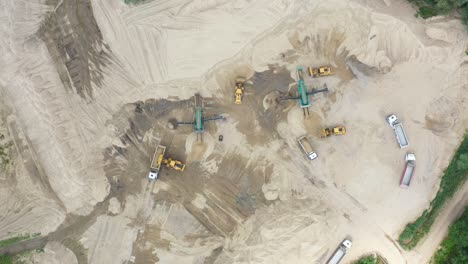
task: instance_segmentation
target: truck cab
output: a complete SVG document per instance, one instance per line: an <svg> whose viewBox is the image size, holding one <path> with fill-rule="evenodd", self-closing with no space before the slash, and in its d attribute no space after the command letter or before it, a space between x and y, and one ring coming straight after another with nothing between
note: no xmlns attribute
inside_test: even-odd
<svg viewBox="0 0 468 264"><path fill-rule="evenodd" d="M158 179L158 174L160 174L156 171L150 171L148 176L149 180L154 180Z"/></svg>

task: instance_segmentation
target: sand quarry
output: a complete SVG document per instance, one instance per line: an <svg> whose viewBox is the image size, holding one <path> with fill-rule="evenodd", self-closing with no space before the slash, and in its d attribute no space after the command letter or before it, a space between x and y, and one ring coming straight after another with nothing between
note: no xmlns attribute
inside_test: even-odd
<svg viewBox="0 0 468 264"><path fill-rule="evenodd" d="M348 263L366 253L378 252L391 263L426 263L443 237L448 224L467 203L468 186L464 186L444 211L434 230L415 250L408 252L397 246L396 239L406 223L416 218L427 206L437 190L440 177L468 125L468 57L464 53L468 43L468 35L457 19L437 18L426 21L415 18L414 11L406 1L342 0L317 1L253 0L154 0L138 6L126 6L123 0L35 0L23 1L5 0L0 2L0 134L14 162L0 170L0 240L21 233L41 233L45 251L24 257L31 263L136 263L218 264L231 263L324 263L346 236L354 241L344 263ZM305 119L297 101L276 101L279 95L295 90L297 65L308 66L332 65L336 70L332 77L304 79L309 88L328 85L330 92L313 96L310 116ZM224 114L225 120L207 123L202 143L197 142L192 127L183 125L171 130L167 124L169 119L190 120L193 116L191 105L195 93L201 94L209 103L205 114ZM147 177L151 157L157 144L165 144L170 155L187 163L184 173L164 169L158 182L148 182ZM407 149L400 149L384 117L391 113L396 114L404 124L410 143ZM407 150L417 155L417 168L410 188L405 190L398 186ZM304 133L309 135L319 157L313 161L306 160L295 140ZM242 106L233 104L234 80L240 76L250 80ZM344 136L320 139L320 127L342 124L349 132Z"/></svg>

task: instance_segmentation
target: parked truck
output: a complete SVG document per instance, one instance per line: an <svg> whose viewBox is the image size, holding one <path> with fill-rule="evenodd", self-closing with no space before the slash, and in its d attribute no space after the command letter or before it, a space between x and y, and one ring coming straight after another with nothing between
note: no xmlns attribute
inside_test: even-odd
<svg viewBox="0 0 468 264"><path fill-rule="evenodd" d="M352 246L352 242L350 240L346 239L345 239L340 245L328 261L327 264L338 264L343 259L346 254L347 250Z"/></svg>
<svg viewBox="0 0 468 264"><path fill-rule="evenodd" d="M298 139L298 142L301 147L303 151L310 160L317 158L317 154L313 151L312 145L310 142L310 141L306 135L304 136L303 136Z"/></svg>
<svg viewBox="0 0 468 264"><path fill-rule="evenodd" d="M166 149L166 147L161 145L158 145L153 156L152 162L151 163L150 170L148 178L151 180L155 180L158 179L161 166L163 162L164 156Z"/></svg>
<svg viewBox="0 0 468 264"><path fill-rule="evenodd" d="M400 182L400 187L405 189L409 187L415 168L415 160L416 162L415 154L411 153L407 153L405 157L406 164Z"/></svg>
<svg viewBox="0 0 468 264"><path fill-rule="evenodd" d="M401 148L407 147L409 145L409 141L408 140L402 124L402 123L399 122L398 118L394 115L393 114L389 116L386 119L389 124L394 130L396 137L397 141Z"/></svg>

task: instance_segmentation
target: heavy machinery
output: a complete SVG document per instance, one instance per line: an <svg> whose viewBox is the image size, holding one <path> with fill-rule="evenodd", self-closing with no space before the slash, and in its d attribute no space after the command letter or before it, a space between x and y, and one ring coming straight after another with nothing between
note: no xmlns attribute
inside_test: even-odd
<svg viewBox="0 0 468 264"><path fill-rule="evenodd" d="M301 148L306 155L308 159L313 160L317 158L318 156L315 152L312 147L312 145L307 135L304 135L297 140Z"/></svg>
<svg viewBox="0 0 468 264"><path fill-rule="evenodd" d="M180 161L170 158L166 159L164 159L163 162L168 168L171 168L178 171L184 171L185 167L185 164Z"/></svg>
<svg viewBox="0 0 468 264"><path fill-rule="evenodd" d="M242 100L244 95L244 92L245 88L244 87L245 79L241 78L237 78L235 82L235 104L242 104Z"/></svg>
<svg viewBox="0 0 468 264"><path fill-rule="evenodd" d="M194 125L194 130L197 135L197 139L200 134L200 138L205 129L204 124L204 122L209 121L224 119L224 117L220 115L213 115L215 116L205 118L203 115L204 103L203 99L199 94L195 94L194 99L194 121L178 121L174 122L175 125L184 124Z"/></svg>
<svg viewBox="0 0 468 264"><path fill-rule="evenodd" d="M405 157L405 161L406 163L405 168L402 174L400 181L400 187L405 189L409 187L409 186L415 170L415 166L416 158L414 153L407 153Z"/></svg>
<svg viewBox="0 0 468 264"><path fill-rule="evenodd" d="M346 254L349 249L351 248L352 244L351 240L345 239L340 245L334 253L330 258L327 263L328 264L339 264Z"/></svg>
<svg viewBox="0 0 468 264"><path fill-rule="evenodd" d="M317 68L309 67L308 66L308 71L310 76L314 78L320 77L329 76L333 74L332 68L329 66L325 66Z"/></svg>
<svg viewBox="0 0 468 264"><path fill-rule="evenodd" d="M150 171L148 176L149 180L153 181L158 179L159 177L159 173L161 169L161 165L164 164L169 168L171 168L178 171L184 171L185 167L185 164L184 164L180 161L169 158L166 159L164 158L166 150L166 147L162 145L158 145L153 156L153 158L150 167Z"/></svg>
<svg viewBox="0 0 468 264"><path fill-rule="evenodd" d="M335 126L337 127L329 128L323 128L322 131L322 138L328 137L332 135L342 135L346 134L346 128L343 126Z"/></svg>
<svg viewBox="0 0 468 264"><path fill-rule="evenodd" d="M161 166L164 156L166 149L166 147L161 145L158 145L153 156L153 158L150 167L150 171L148 177L150 180L154 180L158 179Z"/></svg>
<svg viewBox="0 0 468 264"><path fill-rule="evenodd" d="M410 144L409 143L407 136L405 132L402 124L394 114L387 116L386 121L387 119L388 124L393 128L397 141L401 149L402 148L406 147Z"/></svg>
<svg viewBox="0 0 468 264"><path fill-rule="evenodd" d="M309 96L318 93L323 92L327 92L328 88L326 84L325 84L323 89L307 91L307 90L304 79L302 67L298 66L300 67L297 67L297 74L298 82L297 80L298 88L298 95L296 96L289 96L280 98L280 100L295 100L299 99L300 101L300 105L304 110L304 115L308 115L308 107L310 107L310 103Z"/></svg>

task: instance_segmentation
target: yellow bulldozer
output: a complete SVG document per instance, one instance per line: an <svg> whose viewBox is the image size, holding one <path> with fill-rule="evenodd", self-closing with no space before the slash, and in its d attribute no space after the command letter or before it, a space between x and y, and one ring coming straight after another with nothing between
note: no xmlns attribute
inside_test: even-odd
<svg viewBox="0 0 468 264"><path fill-rule="evenodd" d="M171 168L178 171L184 171L185 167L185 164L180 161L172 159L173 158L167 158L169 159L164 159L163 162L168 168Z"/></svg>
<svg viewBox="0 0 468 264"><path fill-rule="evenodd" d="M335 126L337 127L329 128L323 128L322 131L322 138L328 137L332 135L342 135L346 134L346 128L343 126Z"/></svg>
<svg viewBox="0 0 468 264"><path fill-rule="evenodd" d="M325 66L317 68L309 67L308 68L309 75L315 78L318 77L329 76L333 74L332 67L328 66Z"/></svg>
<svg viewBox="0 0 468 264"><path fill-rule="evenodd" d="M242 104L242 100L244 95L244 90L245 90L244 86L245 80L244 78L237 78L235 82L235 104Z"/></svg>

